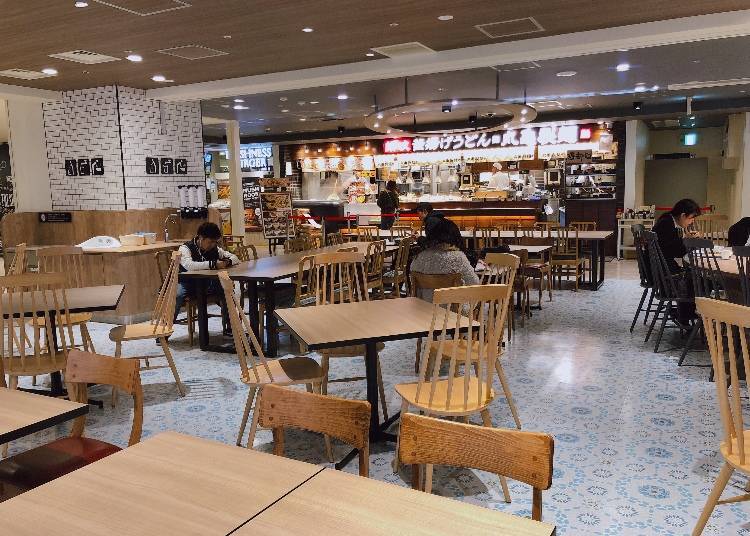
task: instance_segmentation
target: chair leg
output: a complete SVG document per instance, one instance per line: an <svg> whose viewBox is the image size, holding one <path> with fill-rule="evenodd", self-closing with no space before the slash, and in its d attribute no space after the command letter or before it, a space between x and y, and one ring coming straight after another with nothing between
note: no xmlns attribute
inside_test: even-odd
<svg viewBox="0 0 750 536"><path fill-rule="evenodd" d="M260 345L263 346L265 338L265 304L262 303L258 305L259 311L258 318L259 322L258 327L258 331L259 337L258 337Z"/></svg>
<svg viewBox="0 0 750 536"><path fill-rule="evenodd" d="M388 421L387 399L386 401L385 393L382 376L381 368L380 359L378 359L377 364L377 379L382 412L384 421Z"/></svg>
<svg viewBox="0 0 750 536"><path fill-rule="evenodd" d="M424 464L424 486L423 491L431 495L432 491L433 469L434 468L433 464Z"/></svg>
<svg viewBox="0 0 750 536"><path fill-rule="evenodd" d="M515 403L514 403L505 374L499 359L497 359L495 363L496 370L504 392L507 401L517 428L521 430L521 424Z"/></svg>
<svg viewBox="0 0 750 536"><path fill-rule="evenodd" d="M116 406L118 393L117 387L113 385L112 387L111 406L113 408ZM115 346L115 353L114 357L119 358L121 357L122 349L122 341L116 341Z"/></svg>
<svg viewBox="0 0 750 536"><path fill-rule="evenodd" d="M175 364L166 340L164 337L160 337L159 340L164 352L166 358L171 369L176 382L179 394L183 397L185 396L185 390L183 385L181 381Z"/></svg>
<svg viewBox="0 0 750 536"><path fill-rule="evenodd" d="M502 475L498 475L503 492L505 503L511 503L511 498L506 478ZM483 421L483 425L490 428L493 427L490 414L488 409L485 409L480 412Z"/></svg>
<svg viewBox="0 0 750 536"><path fill-rule="evenodd" d="M553 285L552 272L550 267L546 273L547 284L546 282L550 303L552 300L552 295Z"/></svg>
<svg viewBox="0 0 750 536"><path fill-rule="evenodd" d="M324 439L326 456L330 464L335 462L333 455L332 446L330 436L324 434ZM322 383L316 383L311 386L312 391L322 395Z"/></svg>
<svg viewBox="0 0 750 536"><path fill-rule="evenodd" d="M186 309L187 319L187 323L189 342L190 347L194 346L195 329L196 315L195 307L192 303L188 303Z"/></svg>
<svg viewBox="0 0 750 536"><path fill-rule="evenodd" d="M722 467L716 480L713 488L707 499L706 503L697 522L692 532L692 536L700 536L730 478L734 471L731 465L725 462Z"/></svg>
<svg viewBox="0 0 750 536"><path fill-rule="evenodd" d="M253 413L253 417L249 434L247 446L248 449L252 449L254 445L254 439L256 434L259 417L259 413L256 402L256 408ZM259 401L262 394L262 387L258 387L256 396Z"/></svg>
<svg viewBox="0 0 750 536"><path fill-rule="evenodd" d="M639 304L636 311L630 328L630 332L632 333L634 329L635 324L636 324L641 311L648 292L648 288L644 288Z"/></svg>
<svg viewBox="0 0 750 536"><path fill-rule="evenodd" d="M12 390L16 390L18 386L18 376L9 376L9 384L8 388ZM8 457L9 443L2 444L1 453L1 457L4 458ZM4 384L4 374L2 380Z"/></svg>
<svg viewBox="0 0 750 536"><path fill-rule="evenodd" d="M646 325L648 321L649 316L652 311L653 302L654 298L654 291L652 287L650 290L650 294L648 304L645 310L645 314L643 322L643 325Z"/></svg>
<svg viewBox="0 0 750 536"><path fill-rule="evenodd" d="M664 307L664 301L660 300L657 305L657 309L654 311L654 315L651 322L645 338L644 343L649 340L654 328L656 323L658 320L662 310Z"/></svg>
<svg viewBox="0 0 750 536"><path fill-rule="evenodd" d="M321 390L321 394L327 395L327 390L329 370L329 357L325 354L323 354L321 360L322 377Z"/></svg>
<svg viewBox="0 0 750 536"><path fill-rule="evenodd" d="M249 389L245 407L243 414L237 439L236 444L237 446L241 446L241 441L244 434L245 429L255 396L257 388L252 385Z"/></svg>
<svg viewBox="0 0 750 536"><path fill-rule="evenodd" d="M668 320L670 315L671 303L667 303L665 310L663 312L662 321L658 332L654 350L655 353L658 353L658 349Z"/></svg>
<svg viewBox="0 0 750 536"><path fill-rule="evenodd" d="M699 321L695 321L693 327L682 351L681 356L678 362L678 366L682 366L684 360L691 346L696 335L700 331L701 324Z"/></svg>
<svg viewBox="0 0 750 536"><path fill-rule="evenodd" d="M422 339L421 338L417 338L416 346L415 363L415 373L417 374L419 373L421 354Z"/></svg>
<svg viewBox="0 0 750 536"><path fill-rule="evenodd" d="M400 440L400 422L399 425L399 433L397 437L396 449L392 465L394 474L399 472L400 466L399 452ZM400 414L403 415L407 413L409 408L408 400L407 402L404 398L402 401Z"/></svg>

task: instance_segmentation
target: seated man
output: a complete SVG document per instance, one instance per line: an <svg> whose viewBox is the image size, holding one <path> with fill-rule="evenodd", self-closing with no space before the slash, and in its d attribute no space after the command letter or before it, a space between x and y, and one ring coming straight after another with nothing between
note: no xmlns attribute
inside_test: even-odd
<svg viewBox="0 0 750 536"><path fill-rule="evenodd" d="M730 227L728 231L728 245L732 247L743 246L750 246L750 217L746 217L741 219Z"/></svg>
<svg viewBox="0 0 750 536"><path fill-rule="evenodd" d="M221 231L215 223L205 222L199 226L194 239L183 244L178 250L181 256L180 267L180 272L204 270L221 270L239 264L239 257L218 247L217 243L221 238ZM217 279L211 279L207 286L207 294L215 296L221 305L223 330L225 335L231 335L231 329L229 325L227 309L222 287ZM176 302L175 317L183 306L187 296L195 297L195 279L179 279L176 295Z"/></svg>

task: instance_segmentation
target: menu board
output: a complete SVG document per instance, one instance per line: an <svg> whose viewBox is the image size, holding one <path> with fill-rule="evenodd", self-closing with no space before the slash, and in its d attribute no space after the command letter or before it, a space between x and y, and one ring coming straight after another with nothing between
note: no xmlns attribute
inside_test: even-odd
<svg viewBox="0 0 750 536"><path fill-rule="evenodd" d="M292 215L292 208L291 193L287 191L285 192L260 192L260 202L262 221L263 234L266 239L277 238L284 238L294 236L294 221L290 218Z"/></svg>
<svg viewBox="0 0 750 536"><path fill-rule="evenodd" d="M261 213L260 200L261 188L258 182L257 178L249 177L242 178L242 185L245 227L246 231L256 232L261 230Z"/></svg>
<svg viewBox="0 0 750 536"><path fill-rule="evenodd" d="M7 143L0 143L0 218L5 214L9 213L14 211L14 192L10 161L9 146Z"/></svg>

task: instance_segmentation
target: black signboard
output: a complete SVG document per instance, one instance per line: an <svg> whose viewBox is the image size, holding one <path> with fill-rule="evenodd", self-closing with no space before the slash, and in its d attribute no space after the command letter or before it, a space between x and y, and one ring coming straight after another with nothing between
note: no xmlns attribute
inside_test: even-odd
<svg viewBox="0 0 750 536"><path fill-rule="evenodd" d="M14 211L14 202L13 187L9 149L8 143L0 143L0 216Z"/></svg>
<svg viewBox="0 0 750 536"><path fill-rule="evenodd" d="M171 158L161 158L160 161L161 166L160 169L161 174L170 175L174 174L174 160Z"/></svg>
<svg viewBox="0 0 750 536"><path fill-rule="evenodd" d="M146 157L146 174L151 175L155 174L159 174L159 159L152 157Z"/></svg>
<svg viewBox="0 0 750 536"><path fill-rule="evenodd" d="M92 175L99 176L104 175L103 158L93 158L90 160L91 164L91 169Z"/></svg>
<svg viewBox="0 0 750 536"><path fill-rule="evenodd" d="M261 230L261 216L260 199L261 189L257 178L249 177L243 177L242 182L243 200L245 225L246 231L252 231L256 232Z"/></svg>
<svg viewBox="0 0 750 536"><path fill-rule="evenodd" d="M40 223L68 223L72 222L72 212L42 212L38 215Z"/></svg>
<svg viewBox="0 0 750 536"><path fill-rule="evenodd" d="M175 159L175 174L182 175L187 175L188 171L187 166L187 160L185 159Z"/></svg>
<svg viewBox="0 0 750 536"><path fill-rule="evenodd" d="M263 232L265 239L274 238L294 237L295 231L294 223L290 218L292 215L292 210L291 193L287 191L283 192L262 192L260 196Z"/></svg>
<svg viewBox="0 0 750 536"><path fill-rule="evenodd" d="M78 176L89 176L91 173L90 161L86 158L78 159Z"/></svg>
<svg viewBox="0 0 750 536"><path fill-rule="evenodd" d="M65 159L65 176L78 176L77 167L77 159Z"/></svg>

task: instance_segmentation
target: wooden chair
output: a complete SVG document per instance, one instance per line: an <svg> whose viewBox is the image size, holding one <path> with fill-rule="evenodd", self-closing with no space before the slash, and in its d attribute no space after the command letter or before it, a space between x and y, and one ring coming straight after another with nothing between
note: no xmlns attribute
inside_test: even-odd
<svg viewBox="0 0 750 536"><path fill-rule="evenodd" d="M630 226L634 241L634 245L636 252L636 257L639 273L640 285L643 291L630 328L630 332L632 333L641 312L645 312L643 323L646 324L650 314L656 311L652 308L654 296L654 286L652 274L648 261L643 234L645 227L643 224L635 224ZM644 308L644 305L648 296L648 302Z"/></svg>
<svg viewBox="0 0 750 536"><path fill-rule="evenodd" d="M731 248L734 256L735 256L738 268L738 273L741 283L742 297L744 305L750 306L750 246L740 246Z"/></svg>
<svg viewBox="0 0 750 536"><path fill-rule="evenodd" d="M474 230L474 237L477 251L481 251L483 249L497 247L502 241L499 235L499 230L494 227L483 227L478 229L480 235L477 235L477 229Z"/></svg>
<svg viewBox="0 0 750 536"><path fill-rule="evenodd" d="M518 270L521 265L523 253L520 256L512 254L502 253L487 253L484 260L485 268L480 279L480 284L500 284L509 285L515 288L516 284ZM514 326L513 305L512 300L509 300L508 307L508 311L506 316L508 339L510 340Z"/></svg>
<svg viewBox="0 0 750 536"><path fill-rule="evenodd" d="M18 275L26 272L27 256L26 243L21 243L17 245L16 244L14 256L8 268L7 275Z"/></svg>
<svg viewBox="0 0 750 536"><path fill-rule="evenodd" d="M567 226L571 229L576 229L580 232L585 231L597 231L597 223L593 221L576 221L574 222L570 222Z"/></svg>
<svg viewBox="0 0 750 536"><path fill-rule="evenodd" d="M720 449L724 462L702 512L692 532L693 536L700 536L716 505L750 500L750 494L746 493L736 497L720 500L721 495L735 470L750 478L750 429L746 429L743 412L743 398L740 377L750 377L750 353L748 342L748 333L750 333L750 307L712 299L697 297L695 301L698 312L702 318L715 373L715 383L721 419L724 431ZM728 374L725 356L728 357ZM731 383L731 395L728 387Z"/></svg>
<svg viewBox="0 0 750 536"><path fill-rule="evenodd" d="M550 236L550 228L542 229L536 229L532 227L519 227L514 230L514 237L516 241L522 237L535 237L537 233L544 235L546 232L546 236Z"/></svg>
<svg viewBox="0 0 750 536"><path fill-rule="evenodd" d="M186 315L185 320L175 320L174 323L187 325L189 343L190 347L194 347L195 327L197 320L197 314L196 303L192 300L190 296L186 296L184 303L184 307ZM162 286L164 285L168 274L172 257L172 251L166 250L154 252L154 257L159 274ZM148 367L148 359L144 359L147 364Z"/></svg>
<svg viewBox="0 0 750 536"><path fill-rule="evenodd" d="M5 500L62 476L121 450L116 445L83 436L86 416L81 416L75 420L70 437L61 438L46 444L21 453L0 462L0 500ZM133 397L133 420L128 446L138 443L141 439L143 415L143 397L137 361L126 361L72 349L68 354L65 378L70 400L84 404L88 403L87 384L105 384L115 386Z"/></svg>
<svg viewBox="0 0 750 536"><path fill-rule="evenodd" d="M284 243L284 251L286 254L302 252L310 248L308 246L308 241L303 237L297 237L295 238L288 238Z"/></svg>
<svg viewBox="0 0 750 536"><path fill-rule="evenodd" d="M379 235L379 228L376 226L365 225L361 225L357 227L357 241L370 241L378 239Z"/></svg>
<svg viewBox="0 0 750 536"><path fill-rule="evenodd" d="M375 297L375 290L381 298L385 296L383 277L385 258L385 250L386 244L384 240L376 240L368 243L365 259L365 279L367 287L367 292L372 291L372 297Z"/></svg>
<svg viewBox="0 0 750 536"><path fill-rule="evenodd" d="M514 251L514 255L518 257L520 261L519 267L516 272L513 287L513 292L517 297L517 301L520 306L520 319L522 328L525 324L525 318L531 318L530 299L530 290L533 285L533 279L526 273L526 266L528 263L528 251L524 249ZM509 325L511 329L515 329L515 319L511 318ZM514 309L511 305L508 313L512 315Z"/></svg>
<svg viewBox="0 0 750 536"><path fill-rule="evenodd" d="M413 232L412 226L408 225L394 225L390 230L392 238L406 238L412 236Z"/></svg>
<svg viewBox="0 0 750 536"><path fill-rule="evenodd" d="M401 418L398 455L403 464L412 464L412 485L414 489L431 492L430 478L424 485L421 481L421 466L445 465L456 467L479 469L529 484L533 487L532 510L532 519L542 521L542 491L550 488L552 483L554 447L554 440L549 434L483 427L412 414L404 414Z"/></svg>
<svg viewBox="0 0 750 536"><path fill-rule="evenodd" d="M181 381L169 347L167 340L173 333L173 325L176 303L176 296L180 259L180 253L176 251L171 253L171 261L155 305L151 321L120 326L110 329L109 337L115 344L115 357L140 360L143 356L122 356L122 342L149 339L156 339L162 348L165 357L172 372L180 396L185 396L185 389ZM112 393L112 406L116 406L117 390L115 386ZM145 369L153 368L147 364Z"/></svg>
<svg viewBox="0 0 750 536"><path fill-rule="evenodd" d="M401 286L407 283L407 269L411 247L414 242L414 237L408 237L400 240L392 270L386 271L383 275L383 280L384 286L391 286L390 297L395 298L400 297Z"/></svg>
<svg viewBox="0 0 750 536"><path fill-rule="evenodd" d="M316 295L316 305L321 305L352 302L369 301L366 289L364 262L364 256L356 251L339 252L332 253L324 253L313 256L313 276ZM365 380L365 377L352 377L329 380L329 364L331 358L348 358L365 356L365 345L350 345L336 348L331 348L319 350L323 375L322 394L327 394L328 382L349 382ZM383 416L384 421L388 419L387 403L382 378L381 366L378 359L377 372L377 380ZM384 348L384 343L377 343L378 353Z"/></svg>
<svg viewBox="0 0 750 536"><path fill-rule="evenodd" d="M274 444L274 454L284 456L284 427L291 427L319 433L341 440L359 450L359 475L365 477L369 477L369 436L370 406L369 402L352 400L306 392L296 391L268 384L259 399L259 425L273 430Z"/></svg>
<svg viewBox="0 0 750 536"><path fill-rule="evenodd" d="M565 275L568 280L571 274L575 276L575 291L579 291L579 285L583 274L584 258L580 256L579 245L578 230L574 228L560 227L556 229L557 237L556 246L552 253L550 262L553 272L557 274L558 280L558 288L562 289L562 276Z"/></svg>
<svg viewBox="0 0 750 536"><path fill-rule="evenodd" d="M272 384L283 386L296 385L305 385L308 391L320 391L323 379L323 371L316 361L307 357L297 357L268 360L265 356L261 345L255 336L250 322L244 312L234 291L234 286L226 271L220 271L218 277L223 289L227 305L229 318L241 371L241 381L249 387L248 395L236 443L239 447L242 440L252 406L257 394L259 400L265 386ZM259 418L259 411L254 411L248 439L247 448L252 448ZM330 448L327 444L330 459Z"/></svg>
<svg viewBox="0 0 750 536"><path fill-rule="evenodd" d="M84 286L83 275L83 248L72 246L53 246L37 250L37 257L39 273L48 273L57 272L65 274L65 278L68 288L80 288ZM79 327L82 350L96 352L87 327L88 322L92 320L92 313L72 313L69 320L74 327ZM39 316L31 322L43 321Z"/></svg>
<svg viewBox="0 0 750 536"><path fill-rule="evenodd" d="M460 273L438 274L427 274L415 272L410 272L410 288L411 296L426 299L425 290L433 291L442 288L448 288L461 286L463 281ZM415 361L415 373L419 373L421 352L422 338L417 338ZM432 296L429 297L431 302Z"/></svg>
<svg viewBox="0 0 750 536"><path fill-rule="evenodd" d="M326 238L326 244L329 246L340 245L344 243L343 235L339 232L333 232L331 233L327 233Z"/></svg>
<svg viewBox="0 0 750 536"><path fill-rule="evenodd" d="M514 231L519 228L519 223L516 219L516 221L500 221L495 224L496 228L501 231Z"/></svg>
<svg viewBox="0 0 750 536"><path fill-rule="evenodd" d="M433 316L429 332L425 340L417 382L399 384L394 387L402 398L401 415L405 415L412 406L429 416L433 415L467 419L471 415L479 413L485 426L492 426L488 406L497 397L492 385L494 367L498 358L498 350L512 288L507 285L476 285L435 290L433 297ZM466 327L472 319L478 328L459 335L455 335L461 327ZM511 501L505 478L500 476L506 503ZM478 312L476 318L464 316L463 311ZM448 339L449 330L454 331L454 339ZM441 355L443 359L430 359L431 355ZM431 471L430 467L427 473L429 482ZM441 375L441 370L445 370L445 375ZM396 470L399 463L396 457Z"/></svg>
<svg viewBox="0 0 750 536"><path fill-rule="evenodd" d="M553 281L551 264L543 256L530 259L525 268L528 275L539 282L538 305L541 307L542 296L545 285L548 292L549 301L552 302L552 297ZM554 246L554 239L547 237L520 237L517 243L522 246Z"/></svg>
<svg viewBox="0 0 750 536"><path fill-rule="evenodd" d="M536 221L533 226L533 230L540 231L548 237L552 237L552 232L561 227L559 222L553 221L544 221L546 222ZM524 235L527 236L535 236L532 234L530 235Z"/></svg>

